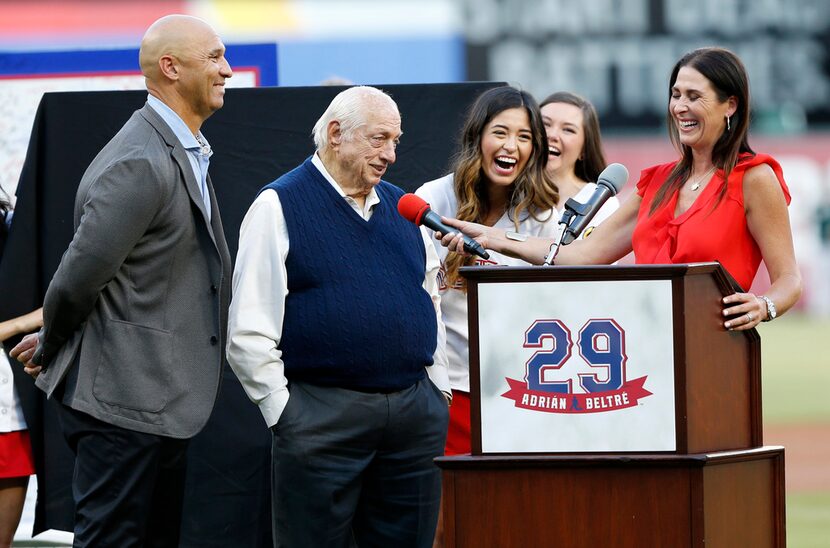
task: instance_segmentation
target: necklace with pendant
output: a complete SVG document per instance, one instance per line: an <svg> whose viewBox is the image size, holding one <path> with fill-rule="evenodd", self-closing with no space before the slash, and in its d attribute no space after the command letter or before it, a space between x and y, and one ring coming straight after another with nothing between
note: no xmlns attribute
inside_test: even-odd
<svg viewBox="0 0 830 548"><path fill-rule="evenodd" d="M704 175L698 178L690 187L690 191L697 191L700 187L702 182L714 172L716 168L714 165L712 168L707 171Z"/></svg>

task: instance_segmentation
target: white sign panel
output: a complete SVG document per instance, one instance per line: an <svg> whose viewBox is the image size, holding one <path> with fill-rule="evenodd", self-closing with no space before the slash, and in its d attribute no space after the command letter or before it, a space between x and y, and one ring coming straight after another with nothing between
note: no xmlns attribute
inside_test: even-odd
<svg viewBox="0 0 830 548"><path fill-rule="evenodd" d="M507 283L481 283L478 288L482 453L609 452L674 451L676 447L674 395L673 333L671 281L619 281Z"/></svg>

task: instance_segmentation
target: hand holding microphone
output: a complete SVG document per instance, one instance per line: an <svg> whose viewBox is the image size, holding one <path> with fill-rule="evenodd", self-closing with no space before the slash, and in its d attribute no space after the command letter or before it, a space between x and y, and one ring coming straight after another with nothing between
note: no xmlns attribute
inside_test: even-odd
<svg viewBox="0 0 830 548"><path fill-rule="evenodd" d="M443 223L440 216L431 210L429 204L421 198L414 194L408 193L401 197L398 203L398 211L404 218L418 225L423 225L437 232L444 234L458 233L461 232ZM477 255L484 259L489 259L489 254L477 241L462 233L464 244L464 250L469 253Z"/></svg>

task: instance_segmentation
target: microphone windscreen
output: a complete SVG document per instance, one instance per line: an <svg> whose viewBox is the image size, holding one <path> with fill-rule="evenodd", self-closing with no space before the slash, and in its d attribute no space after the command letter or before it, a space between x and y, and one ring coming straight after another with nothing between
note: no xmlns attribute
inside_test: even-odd
<svg viewBox="0 0 830 548"><path fill-rule="evenodd" d="M423 215L431 208L428 203L417 195L411 193L407 193L400 198L398 204L398 210L401 216L410 221L420 226Z"/></svg>
<svg viewBox="0 0 830 548"><path fill-rule="evenodd" d="M597 184L603 185L611 190L615 196L627 182L629 175L627 168L621 164L617 163L612 163L605 168L598 177Z"/></svg>

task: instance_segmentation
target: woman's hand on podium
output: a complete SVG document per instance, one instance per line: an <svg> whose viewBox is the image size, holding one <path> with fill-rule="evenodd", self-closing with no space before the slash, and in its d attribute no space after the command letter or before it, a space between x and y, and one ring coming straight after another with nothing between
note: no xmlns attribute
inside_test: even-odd
<svg viewBox="0 0 830 548"><path fill-rule="evenodd" d="M724 297L722 301L724 306L723 315L729 319L724 322L724 327L729 330L747 330L755 327L763 320L767 317L767 310L765 301L751 293L734 293L734 294Z"/></svg>

